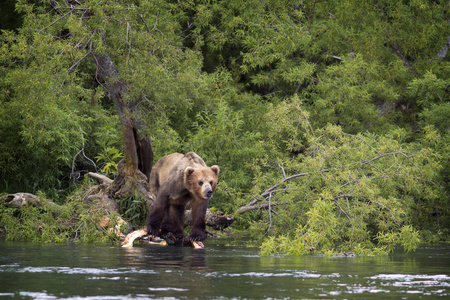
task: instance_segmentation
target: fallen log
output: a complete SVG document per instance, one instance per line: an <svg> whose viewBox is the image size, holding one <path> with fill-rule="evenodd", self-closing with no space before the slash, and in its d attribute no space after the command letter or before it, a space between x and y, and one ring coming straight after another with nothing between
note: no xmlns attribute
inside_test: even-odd
<svg viewBox="0 0 450 300"><path fill-rule="evenodd" d="M42 199L33 194L27 193L16 193L14 194L10 194L0 197L0 203L7 207L14 208L21 208L24 206L30 205L35 207L40 208L46 205L58 209L62 207L50 200L46 199Z"/></svg>
<svg viewBox="0 0 450 300"><path fill-rule="evenodd" d="M206 225L216 230L222 230L225 228L229 227L233 223L235 219L233 215L225 215L222 211L218 211L214 213L209 209L208 208L205 217ZM191 226L192 224L192 215L191 210L186 210L185 215L185 220L184 225L187 226Z"/></svg>

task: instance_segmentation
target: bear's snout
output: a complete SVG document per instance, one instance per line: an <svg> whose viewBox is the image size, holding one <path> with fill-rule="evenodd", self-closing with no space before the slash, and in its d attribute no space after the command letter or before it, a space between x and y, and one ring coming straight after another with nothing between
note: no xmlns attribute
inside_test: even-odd
<svg viewBox="0 0 450 300"><path fill-rule="evenodd" d="M202 193L203 197L205 200L209 200L213 195L213 191L211 187L212 186L206 185L208 186L204 186Z"/></svg>

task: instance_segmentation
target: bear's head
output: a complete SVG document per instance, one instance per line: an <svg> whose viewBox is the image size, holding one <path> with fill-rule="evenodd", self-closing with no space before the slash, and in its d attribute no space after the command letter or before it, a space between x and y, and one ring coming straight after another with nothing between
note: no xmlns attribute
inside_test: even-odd
<svg viewBox="0 0 450 300"><path fill-rule="evenodd" d="M184 171L184 180L186 188L196 197L201 199L208 200L212 197L215 190L218 182L219 168L217 165L210 167L194 167L188 166Z"/></svg>

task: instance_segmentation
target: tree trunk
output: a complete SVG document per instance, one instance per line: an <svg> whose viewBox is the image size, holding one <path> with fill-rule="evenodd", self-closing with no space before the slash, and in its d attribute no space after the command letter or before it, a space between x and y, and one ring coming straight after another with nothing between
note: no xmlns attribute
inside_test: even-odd
<svg viewBox="0 0 450 300"><path fill-rule="evenodd" d="M126 84L121 81L119 77L119 73L108 53L100 55L94 53L93 55L100 74L105 82L109 92L110 97L114 103L120 119L124 141L124 152L125 168L123 171L132 173L138 169L145 175L149 177L152 166L153 156L152 144L150 138L142 136L140 132L146 124L140 118L139 111L137 110L135 101L126 101L124 98L127 93L127 89Z"/></svg>
<svg viewBox="0 0 450 300"><path fill-rule="evenodd" d="M141 131L145 123L140 119L140 115L136 106L136 102L132 100L125 100L127 93L127 87L125 83L120 80L118 71L109 55L93 53L94 58L100 75L105 82L111 99L113 101L119 116L124 140L124 158L119 164L119 173L109 190L109 194L114 198L122 198L138 194L140 196L145 198L150 207L154 199L149 192L148 179L151 171L153 160L153 155L152 144L150 138L142 136Z"/></svg>

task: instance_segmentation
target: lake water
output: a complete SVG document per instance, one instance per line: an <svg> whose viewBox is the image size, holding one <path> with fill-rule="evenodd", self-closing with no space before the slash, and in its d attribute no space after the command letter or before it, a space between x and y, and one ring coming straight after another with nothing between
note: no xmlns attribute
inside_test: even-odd
<svg viewBox="0 0 450 300"><path fill-rule="evenodd" d="M421 247L414 253L405 253L398 251L388 256L366 257L334 257L308 256L294 257L290 256L270 257L259 256L257 248L242 246L227 246L227 239L212 239L205 242L206 249L198 250L191 248L138 245L132 248L122 248L118 246L98 246L73 244L57 245L42 245L0 241L0 299L218 299L374 299L441 299L450 298L450 246L439 246Z"/></svg>

